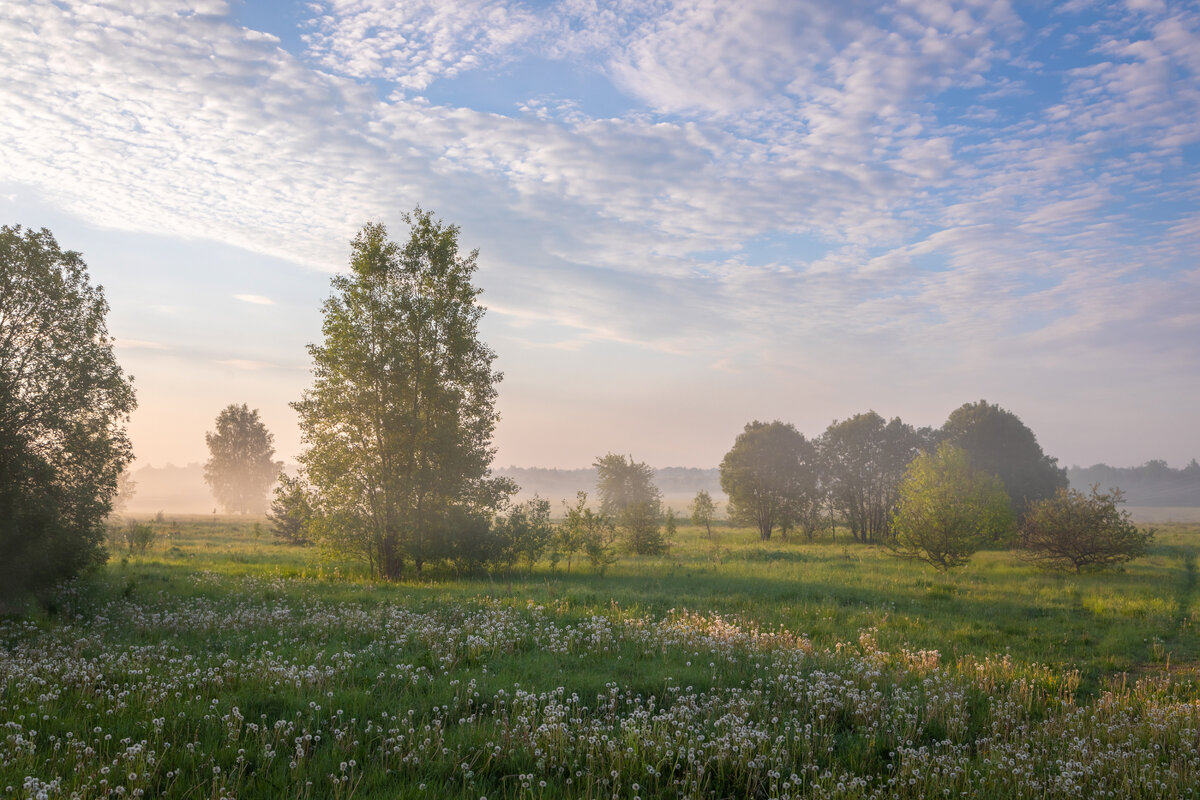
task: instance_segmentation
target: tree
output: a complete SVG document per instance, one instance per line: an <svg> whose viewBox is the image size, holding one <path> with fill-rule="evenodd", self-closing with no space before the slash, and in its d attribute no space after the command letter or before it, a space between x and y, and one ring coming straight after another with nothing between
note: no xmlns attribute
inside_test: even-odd
<svg viewBox="0 0 1200 800"><path fill-rule="evenodd" d="M272 531L278 540L285 543L299 545L308 545L312 543L312 534L310 527L313 516L313 509L305 486L301 480L280 473L268 517L272 524Z"/></svg>
<svg viewBox="0 0 1200 800"><path fill-rule="evenodd" d="M763 541L769 540L775 527L789 528L819 502L817 491L816 448L791 425L776 421L769 423L755 421L748 423L720 464L720 479L722 490L728 495L731 515L736 521L756 526Z"/></svg>
<svg viewBox="0 0 1200 800"><path fill-rule="evenodd" d="M587 506L587 493L580 491L577 495L576 503L572 506L565 503L567 513L563 522L556 528L556 549L567 556L567 573L571 570L572 559L575 553L582 550L588 558L591 564L601 572L615 560L612 547L615 536L615 527L605 514L595 512Z"/></svg>
<svg viewBox="0 0 1200 800"><path fill-rule="evenodd" d="M1037 501L1029 506L1020 528L1020 545L1029 558L1051 569L1064 570L1104 569L1114 567L1142 556L1155 534L1154 529L1139 530L1132 522L1129 511L1118 508L1123 502L1123 494L1118 488L1102 493L1094 484L1089 495L1074 489L1060 488L1053 497Z"/></svg>
<svg viewBox="0 0 1200 800"><path fill-rule="evenodd" d="M498 417L494 405L501 374L491 369L495 354L479 337L478 327L485 310L478 302L480 290L472 285L478 253L460 254L457 226L445 224L418 208L404 218L410 232L403 246L389 240L383 224L367 224L353 240L349 273L332 278L334 293L323 305L323 343L309 346L315 383L295 404L306 449L300 458L303 473L310 485L322 537L329 546L367 561L373 573L388 579L401 579L405 562L411 562L419 574L425 561L451 556L455 532L463 523L478 528L516 489L510 480L491 477L492 435Z"/></svg>
<svg viewBox="0 0 1200 800"><path fill-rule="evenodd" d="M922 453L915 458L906 471L899 487L899 503L892 520L893 538L887 543L890 550L898 556L924 561L943 571L965 564L976 550L988 543L1004 538L1012 530L1014 520L1003 484L998 478L973 467L966 451L943 442L934 453Z"/></svg>
<svg viewBox="0 0 1200 800"><path fill-rule="evenodd" d="M640 555L660 554L666 551L667 544L659 528L663 518L661 503L661 493L653 483L654 471L648 464L636 462L632 458L610 453L600 458L593 464L597 471L597 484L601 513L612 518L622 532L626 546L630 551Z"/></svg>
<svg viewBox="0 0 1200 800"><path fill-rule="evenodd" d="M216 419L216 431L204 434L211 456L204 466L204 478L216 499L228 513L262 513L266 510L268 490L277 479L282 468L282 462L274 461L274 437L260 420L258 409L251 411L246 404L232 404L221 410Z"/></svg>
<svg viewBox="0 0 1200 800"><path fill-rule="evenodd" d="M889 536L892 514L898 499L898 487L906 469L921 447L928 445L929 434L904 423L898 418L887 421L873 410L840 422L835 421L827 428L819 443L823 468L834 508L841 514L856 540L862 542L883 542Z"/></svg>
<svg viewBox="0 0 1200 800"><path fill-rule="evenodd" d="M100 286L92 286L80 253L61 250L50 231L1 226L0 231L0 600L38 590L104 562L104 520L111 510L121 472L133 457L124 425L136 404L131 379L120 370L106 326L108 306Z"/></svg>
<svg viewBox="0 0 1200 800"><path fill-rule="evenodd" d="M941 432L942 439L967 451L973 465L1000 478L1010 497L1014 513L1020 516L1031 503L1054 496L1057 491L1068 486L1066 471L1057 466L1057 460L1044 454L1033 432L1014 414L984 400L974 403L967 403L951 413Z"/></svg>
<svg viewBox="0 0 1200 800"><path fill-rule="evenodd" d="M691 504L691 524L704 527L708 538L712 538L711 524L716 511L715 505L708 491L700 490Z"/></svg>
<svg viewBox="0 0 1200 800"><path fill-rule="evenodd" d="M501 559L509 569L519 560L523 560L529 573L541 558L550 544L554 531L550 518L550 501L536 497L512 506L506 516L496 521L497 532L501 540Z"/></svg>

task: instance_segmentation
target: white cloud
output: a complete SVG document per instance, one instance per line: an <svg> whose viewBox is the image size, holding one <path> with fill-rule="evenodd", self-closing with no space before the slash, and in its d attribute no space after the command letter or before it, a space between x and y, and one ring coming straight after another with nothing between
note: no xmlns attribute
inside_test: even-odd
<svg viewBox="0 0 1200 800"><path fill-rule="evenodd" d="M274 305L275 301L265 296L250 294L234 294L233 298L246 303L260 305Z"/></svg>
<svg viewBox="0 0 1200 800"><path fill-rule="evenodd" d="M1129 275L1188 258L1195 222L1179 214L1157 248L1133 244L1129 201L1162 190L1169 163L1199 131L1197 15L1151 8L1103 27L1084 65L1057 75L1069 88L1055 97L1013 97L1044 68L1025 53L1023 24L1007 4L927 1L896 4L796 2L558 2L545 9L497 0L398 4L373 0L327 2L309 34L309 54L288 54L275 40L231 23L220 3L189 17L181 0L134 12L114 2L6 5L0 24L0 177L35 189L63 208L101 225L219 240L331 270L344 263L345 243L365 219L390 219L418 202L463 225L465 242L482 246L485 302L513 317L566 328L552 347L635 341L663 354L710 354L709 363L861 359L872 368L890 369L888 355L912 343L931 353L998 351L1021 336L1040 358L1052 359L1029 329L1059 341L1071 331L1097 331L1093 320L1119 296L1148 318L1113 317L1128 347L1154 352L1164 329L1186 318L1175 297ZM620 117L591 118L585 108L512 117L429 103L413 94L444 80L529 57L554 58L599 71L644 106ZM794 239L812 251L760 255L754 248L773 237ZM938 107L947 92L970 96L957 117ZM1196 298L1194 284L1176 294Z"/></svg>

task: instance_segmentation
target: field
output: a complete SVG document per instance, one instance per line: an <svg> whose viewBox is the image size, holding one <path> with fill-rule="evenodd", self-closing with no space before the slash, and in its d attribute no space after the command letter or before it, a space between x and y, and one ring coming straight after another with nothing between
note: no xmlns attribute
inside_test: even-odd
<svg viewBox="0 0 1200 800"><path fill-rule="evenodd" d="M158 537L145 554L115 553L106 570L62 590L43 608L0 620L0 789L5 797L595 798L710 797L1193 797L1200 785L1200 603L1196 565L1200 525L1163 524L1151 554L1118 573L1047 575L1005 553L983 553L948 578L844 539L759 543L751 531L717 528L714 541L683 527L669 557L621 560L600 576L577 564L483 579L436 574L400 586L370 583L356 566L319 560L315 551L274 544L262 523L200 516L157 524Z"/></svg>

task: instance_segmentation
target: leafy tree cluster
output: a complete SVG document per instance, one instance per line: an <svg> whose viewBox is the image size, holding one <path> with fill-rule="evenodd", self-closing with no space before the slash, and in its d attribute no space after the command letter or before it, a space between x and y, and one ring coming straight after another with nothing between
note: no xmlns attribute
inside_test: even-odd
<svg viewBox="0 0 1200 800"><path fill-rule="evenodd" d="M956 409L941 429L915 428L897 418L887 420L872 410L832 424L816 440L808 441L789 424L750 422L721 462L721 479L734 518L757 527L764 541L777 529L784 533L797 524L810 536L824 522L824 510L844 524L857 542L880 544L895 543L897 514L902 502L902 486L919 455L936 456L940 444L951 445L963 454L951 459L964 470L967 464L973 472L953 477L966 479L975 472L995 477L1008 498L1011 515L1019 517L1032 502L1051 496L1066 483L1065 473L1051 457L1045 455L1033 434L1015 414L981 400ZM991 540L980 544L1005 546L1010 540L1011 526L989 526ZM958 557L948 552L936 557L954 563ZM919 469L929 470L930 464L922 461ZM949 471L942 476L953 485Z"/></svg>
<svg viewBox="0 0 1200 800"><path fill-rule="evenodd" d="M136 404L132 384L118 364L106 325L108 306L100 286L92 286L81 254L62 250L50 232L4 226L0 228L0 601L42 588L104 561L105 517L110 513L121 473L133 457L124 426Z"/></svg>

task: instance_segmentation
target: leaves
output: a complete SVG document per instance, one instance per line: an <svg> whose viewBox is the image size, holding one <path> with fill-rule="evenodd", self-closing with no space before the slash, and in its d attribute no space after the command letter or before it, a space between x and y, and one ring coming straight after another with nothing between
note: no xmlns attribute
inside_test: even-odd
<svg viewBox="0 0 1200 800"><path fill-rule="evenodd" d="M51 233L0 226L0 550L5 556L0 567L0 588L9 594L43 586L103 560L103 518L110 512L120 473L133 456L124 425L136 404L131 381L117 363L105 320L108 308L101 288L91 286L80 254L61 250Z"/></svg>
<svg viewBox="0 0 1200 800"><path fill-rule="evenodd" d="M487 514L499 508L514 489L510 481L490 477L496 389L502 375L491 368L496 354L479 339L478 324L484 312L471 281L478 253L459 254L457 226L443 224L418 208L405 218L411 233L403 247L389 240L383 224L367 224L352 241L351 272L332 279L334 294L324 303L323 343L309 346L315 383L296 404L306 449L300 460L307 480L311 483L325 541L340 551L362 556L383 577L398 578L407 559L416 564L448 555L447 529L464 509Z"/></svg>

